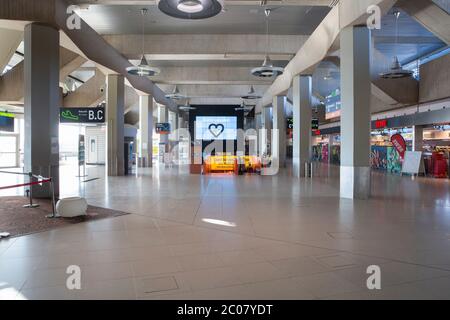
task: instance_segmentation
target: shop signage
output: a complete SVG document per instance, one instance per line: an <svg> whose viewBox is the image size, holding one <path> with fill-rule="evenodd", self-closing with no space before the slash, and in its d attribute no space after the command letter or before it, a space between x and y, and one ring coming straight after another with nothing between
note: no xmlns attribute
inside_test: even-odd
<svg viewBox="0 0 450 320"><path fill-rule="evenodd" d="M391 138L391 142L399 154L402 160L403 160L405 155L406 149L406 142L402 135L400 134L394 134Z"/></svg>
<svg viewBox="0 0 450 320"><path fill-rule="evenodd" d="M105 123L105 109L102 107L98 108L60 108L60 123Z"/></svg>
<svg viewBox="0 0 450 320"><path fill-rule="evenodd" d="M293 130L294 127L293 118L289 117L291 118L287 118L287 129Z"/></svg>
<svg viewBox="0 0 450 320"><path fill-rule="evenodd" d="M317 131L319 128L319 119L315 118L313 118L311 123L311 127L313 132ZM287 118L287 129L289 130L293 130L294 128L294 123L293 118Z"/></svg>
<svg viewBox="0 0 450 320"><path fill-rule="evenodd" d="M171 130L171 128L170 123L156 123L155 128L156 133L159 134L170 134Z"/></svg>
<svg viewBox="0 0 450 320"><path fill-rule="evenodd" d="M319 119L313 118L312 121L312 131L314 132L318 130L319 130Z"/></svg>
<svg viewBox="0 0 450 320"><path fill-rule="evenodd" d="M376 120L375 123L375 129L383 129L388 127L388 123L387 119L382 119L384 120Z"/></svg>

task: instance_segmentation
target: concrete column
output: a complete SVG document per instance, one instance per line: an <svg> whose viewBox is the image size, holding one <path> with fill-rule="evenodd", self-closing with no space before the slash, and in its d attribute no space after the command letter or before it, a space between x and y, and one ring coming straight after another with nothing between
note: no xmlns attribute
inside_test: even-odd
<svg viewBox="0 0 450 320"><path fill-rule="evenodd" d="M268 154L271 150L267 150L267 146L270 141L270 137L272 126L272 120L270 112L272 110L268 107L264 107L262 113L262 129L259 133L260 137L260 157L264 154Z"/></svg>
<svg viewBox="0 0 450 320"><path fill-rule="evenodd" d="M341 98L342 104L341 127L341 158L340 181L340 194L342 198L359 199L366 199L370 197L371 183L370 152L370 125L371 121L370 110L371 81L370 72L371 48L370 44L371 32L365 25L357 27L348 27L342 30L340 36L341 46Z"/></svg>
<svg viewBox="0 0 450 320"><path fill-rule="evenodd" d="M423 151L423 132L424 127L422 126L413 126L413 142L412 151L424 152Z"/></svg>
<svg viewBox="0 0 450 320"><path fill-rule="evenodd" d="M293 83L293 123L294 127L293 132L293 175L298 178L305 175L305 163L311 161L312 152L311 148L312 130L311 126L312 118L312 76L295 76Z"/></svg>
<svg viewBox="0 0 450 320"><path fill-rule="evenodd" d="M152 167L153 135L153 97L146 95L140 95L139 98L139 104L140 116L139 120L140 136L140 152L139 157L146 160L144 162L146 167Z"/></svg>
<svg viewBox="0 0 450 320"><path fill-rule="evenodd" d="M261 156L261 152L262 146L260 135L261 135L261 130L263 126L262 121L262 113L260 113L255 115L255 121L256 131L258 135L259 139L258 138L257 155L260 156Z"/></svg>
<svg viewBox="0 0 450 320"><path fill-rule="evenodd" d="M61 99L59 84L59 31L52 27L40 24L32 23L25 26L24 40L25 44L24 79L24 104L25 134L24 159L25 171L34 173L47 177L51 176L54 182L55 195L59 196L59 110ZM49 184L42 186L32 186L33 197L48 198L52 195Z"/></svg>
<svg viewBox="0 0 450 320"><path fill-rule="evenodd" d="M177 115L178 119L178 129L184 128L185 126L182 113L180 112L179 111Z"/></svg>
<svg viewBox="0 0 450 320"><path fill-rule="evenodd" d="M158 123L168 123L169 121L169 112L168 107L167 107L163 105L159 105L158 108ZM166 144L166 148L165 152L169 151L168 150L169 139L169 135L161 135L160 138L160 142Z"/></svg>
<svg viewBox="0 0 450 320"><path fill-rule="evenodd" d="M168 111L169 111L167 107L163 105L158 105L158 122L161 123L167 123L168 121Z"/></svg>
<svg viewBox="0 0 450 320"><path fill-rule="evenodd" d="M108 176L124 176L124 77L121 75L107 75L107 82L106 106L107 120L107 170Z"/></svg>
<svg viewBox="0 0 450 320"><path fill-rule="evenodd" d="M285 167L286 163L286 120L284 104L285 98L282 96L277 96L273 98L272 108L273 106L273 119L272 142L272 158L276 164L278 159L278 164L280 168Z"/></svg>

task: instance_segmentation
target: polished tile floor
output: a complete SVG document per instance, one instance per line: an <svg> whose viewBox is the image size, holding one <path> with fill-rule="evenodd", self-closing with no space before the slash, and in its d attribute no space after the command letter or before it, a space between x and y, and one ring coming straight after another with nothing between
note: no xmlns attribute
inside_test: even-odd
<svg viewBox="0 0 450 320"><path fill-rule="evenodd" d="M63 169L61 190L64 196L78 194L85 196L90 204L131 212L128 216L82 224L48 232L0 241L0 299L390 299L450 299L450 184L448 180L416 179L373 173L373 198L367 201L355 201L338 199L339 173L337 168L324 166L316 170L316 177L311 180L291 178L288 169L273 177L245 176L197 176L187 174L184 169L168 168L141 169L136 176L105 178L101 167L88 168L89 178L101 178L90 182L79 182L71 170ZM82 272L82 290L67 290L68 265L79 265ZM376 265L381 269L381 290L368 290L367 285L367 266ZM7 195L18 191L1 191L0 196Z"/></svg>

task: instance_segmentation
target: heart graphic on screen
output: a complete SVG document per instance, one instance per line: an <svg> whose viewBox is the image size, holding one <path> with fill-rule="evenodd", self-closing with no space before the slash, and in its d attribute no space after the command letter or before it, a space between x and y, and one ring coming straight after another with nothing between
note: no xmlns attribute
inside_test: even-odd
<svg viewBox="0 0 450 320"><path fill-rule="evenodd" d="M224 132L225 128L223 124L210 124L208 128L211 134L216 138L217 138Z"/></svg>

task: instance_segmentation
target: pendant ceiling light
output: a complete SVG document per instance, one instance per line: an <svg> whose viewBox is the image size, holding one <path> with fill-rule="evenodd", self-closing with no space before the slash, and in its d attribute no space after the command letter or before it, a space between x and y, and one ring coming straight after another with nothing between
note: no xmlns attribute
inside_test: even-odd
<svg viewBox="0 0 450 320"><path fill-rule="evenodd" d="M283 68L274 66L270 59L268 52L270 48L269 22L269 20L270 14L272 10L270 9L265 9L266 23L267 48L265 59L262 66L257 68L254 68L251 72L254 76L264 78L274 78L278 76L283 74L284 70Z"/></svg>
<svg viewBox="0 0 450 320"><path fill-rule="evenodd" d="M398 23L400 15L400 11L395 11L394 14L396 20L395 23L395 38L396 36L395 45L395 53L393 59L392 65L388 71L381 74L380 75L382 78L387 79L396 79L412 77L413 73L412 71L406 70L404 69L399 61L397 51L398 53L398 37L399 39L398 30Z"/></svg>
<svg viewBox="0 0 450 320"><path fill-rule="evenodd" d="M250 88L250 91L247 93L248 94L242 97L241 98L245 100L254 100L261 99L262 97L256 94L254 89L253 84Z"/></svg>
<svg viewBox="0 0 450 320"><path fill-rule="evenodd" d="M244 101L243 101L240 107L235 108L235 111L243 111L247 113L247 112L251 112L255 106L253 105L246 105Z"/></svg>
<svg viewBox="0 0 450 320"><path fill-rule="evenodd" d="M322 78L327 81L332 80L334 79L333 74L332 76L331 71L330 71Z"/></svg>
<svg viewBox="0 0 450 320"><path fill-rule="evenodd" d="M164 13L172 17L183 19L204 19L209 18L215 16L220 13L223 9L223 0L158 0L158 8Z"/></svg>
<svg viewBox="0 0 450 320"><path fill-rule="evenodd" d="M141 9L142 21L142 57L140 62L138 66L133 66L126 68L127 73L133 75L144 77L148 77L155 76L159 74L160 74L160 69L153 67L150 66L145 56L145 16L147 15L148 11L148 10L144 8L145 9Z"/></svg>
<svg viewBox="0 0 450 320"><path fill-rule="evenodd" d="M191 106L189 103L189 101L186 101L185 105L180 106L178 107L180 111L184 111L189 112L191 110L196 110L196 108Z"/></svg>
<svg viewBox="0 0 450 320"><path fill-rule="evenodd" d="M175 100L181 100L187 97L181 94L177 86L176 85L172 93L166 95L166 98L169 98Z"/></svg>

